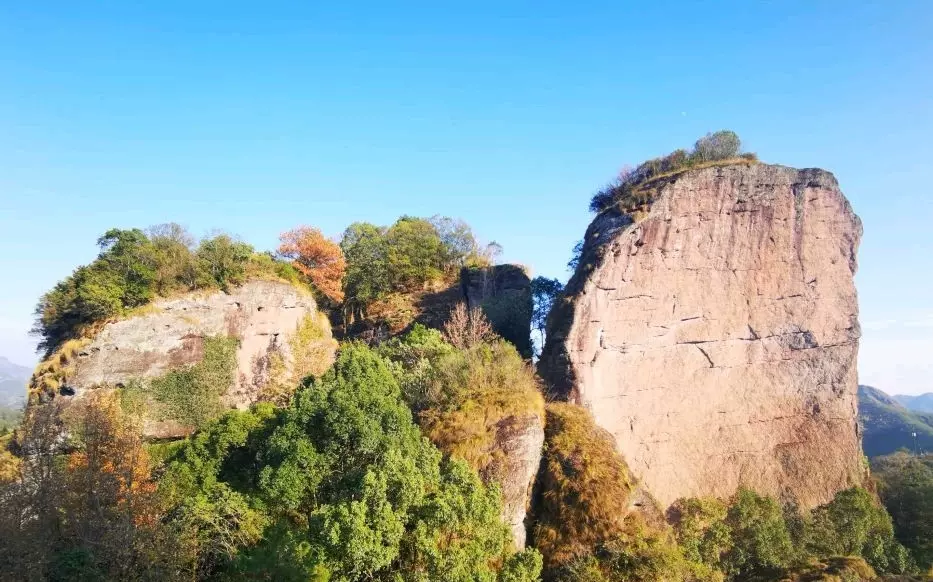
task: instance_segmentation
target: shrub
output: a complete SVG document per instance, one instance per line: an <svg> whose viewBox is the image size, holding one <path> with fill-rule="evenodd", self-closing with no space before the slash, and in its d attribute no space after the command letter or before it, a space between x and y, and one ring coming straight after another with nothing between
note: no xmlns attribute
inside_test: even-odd
<svg viewBox="0 0 933 582"><path fill-rule="evenodd" d="M741 140L735 132L728 130L722 130L714 133L710 133L695 142L694 150L691 156L696 162L703 162L723 160L735 157L739 154L741 147ZM686 152L679 150L683 155L684 160L686 160Z"/></svg>
<svg viewBox="0 0 933 582"><path fill-rule="evenodd" d="M261 398L283 406L288 404L295 390L305 378L322 376L333 363L338 343L332 338L330 322L322 312L315 312L306 315L292 334L286 338L289 363L285 361L286 355L282 350L275 350L270 353L268 363L268 379L262 389Z"/></svg>
<svg viewBox="0 0 933 582"><path fill-rule="evenodd" d="M447 321L444 325L444 339L458 349L466 349L490 340L495 336L491 325L482 310L478 308L468 309L465 302L460 301L451 312Z"/></svg>
<svg viewBox="0 0 933 582"><path fill-rule="evenodd" d="M745 575L758 571L784 567L790 564L793 554L793 550L788 529L780 506L773 498L763 497L748 489L740 489L735 495L728 509L725 522L732 533L732 547L723 555L722 566L723 571L732 575Z"/></svg>
<svg viewBox="0 0 933 582"><path fill-rule="evenodd" d="M715 569L721 568L721 559L732 549L731 529L725 524L728 509L725 503L715 498L690 498L677 500L667 511L668 520L673 526L677 541L683 549L685 555L689 560L704 564Z"/></svg>
<svg viewBox="0 0 933 582"><path fill-rule="evenodd" d="M481 343L464 350L451 351L440 355L433 364L431 373L425 376L425 406L418 417L426 435L445 452L463 458L474 468L483 472L503 453L495 447L499 422L510 417L543 416L543 400L534 373L511 344L502 340ZM493 480L502 476L489 475Z"/></svg>
<svg viewBox="0 0 933 582"><path fill-rule="evenodd" d="M599 191L591 199L589 208L593 212L601 212L618 204L623 212L633 212L644 207L651 202L656 193L646 186L654 179L692 168L738 161L757 162L757 156L752 153L740 153L741 142L736 133L729 130L723 130L708 134L696 141L693 151L679 149L666 156L645 161L633 170L623 171L616 180Z"/></svg>
<svg viewBox="0 0 933 582"><path fill-rule="evenodd" d="M164 375L150 381L146 389L159 405L159 411L163 417L193 428L198 428L217 417L222 411L221 395L232 385L235 379L237 339L219 336L204 338L203 343L204 354L201 362L185 368L171 371Z"/></svg>
<svg viewBox="0 0 933 582"><path fill-rule="evenodd" d="M878 572L901 574L910 570L907 552L894 538L891 518L883 508L879 506L868 492L858 487L838 492L831 502L813 510L807 538L809 549L815 556L861 556Z"/></svg>

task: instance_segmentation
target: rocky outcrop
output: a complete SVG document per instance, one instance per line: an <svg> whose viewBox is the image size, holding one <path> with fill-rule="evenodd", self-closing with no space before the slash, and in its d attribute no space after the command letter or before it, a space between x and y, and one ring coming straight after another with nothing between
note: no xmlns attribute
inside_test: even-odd
<svg viewBox="0 0 933 582"><path fill-rule="evenodd" d="M816 169L799 169L752 163L694 170L656 181L650 209L633 217L613 209L600 214L588 228L579 266L552 315L539 368L555 396L589 407L598 423L612 433L632 472L664 507L681 496L728 496L742 485L810 507L830 500L836 491L859 482L862 474L856 403L856 359L860 334L854 276L861 224L830 173Z"/></svg>
<svg viewBox="0 0 933 582"><path fill-rule="evenodd" d="M498 423L496 434L494 461L481 473L485 482L498 482L501 488L503 501L503 519L511 528L516 547L525 548L527 526L526 517L534 483L540 465L544 435L543 419L537 414L529 414L525 416L509 416Z"/></svg>
<svg viewBox="0 0 933 582"><path fill-rule="evenodd" d="M496 333L513 344L524 357L530 358L532 353L530 333L532 310L532 302L529 277L522 266L511 264L505 264L482 268L462 268L460 281L461 293L469 308L482 308L495 329Z"/></svg>
<svg viewBox="0 0 933 582"><path fill-rule="evenodd" d="M269 383L271 374L284 375L272 363L286 367L285 373L295 365L290 339L310 317L321 329L315 342L320 344L325 358L332 359L336 346L325 318L318 313L314 299L307 293L286 282L256 280L247 283L229 292L193 293L179 298L159 300L145 307L135 316L106 324L94 339L82 346L68 365L67 377L60 390L61 395L80 397L88 391L101 386L124 386L135 380L158 377L170 371L201 362L205 338L219 336L235 337L238 341L235 380L222 395L223 405L243 409L259 399L264 386ZM156 436L172 436L161 433Z"/></svg>

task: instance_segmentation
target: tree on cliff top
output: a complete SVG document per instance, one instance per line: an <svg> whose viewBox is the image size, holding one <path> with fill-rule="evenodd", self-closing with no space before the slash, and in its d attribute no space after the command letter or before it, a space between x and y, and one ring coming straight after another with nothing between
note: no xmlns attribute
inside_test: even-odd
<svg viewBox="0 0 933 582"><path fill-rule="evenodd" d="M178 225L173 223L151 227L147 233L139 229L110 229L97 240L100 251L96 259L88 265L81 266L41 297L35 310L36 319L32 332L40 338L38 349L48 356L68 340L78 338L97 323L122 315L129 310L146 304L157 297L204 288L218 288L226 290L253 277L281 278L297 282L298 274L286 263L275 261L270 255L258 253L249 245L227 234L219 233L204 238L195 247L194 238Z"/></svg>
<svg viewBox="0 0 933 582"><path fill-rule="evenodd" d="M317 228L302 226L281 234L278 254L292 260L295 267L302 273L307 276L318 290L331 300L338 303L343 301L344 295L342 284L346 269L346 263L340 245L326 238Z"/></svg>

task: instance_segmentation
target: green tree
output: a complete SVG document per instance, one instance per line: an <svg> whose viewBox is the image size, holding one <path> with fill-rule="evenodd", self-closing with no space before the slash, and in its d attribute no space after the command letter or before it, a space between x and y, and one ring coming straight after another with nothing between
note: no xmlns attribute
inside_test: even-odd
<svg viewBox="0 0 933 582"><path fill-rule="evenodd" d="M909 568L907 551L894 540L891 518L866 490L855 487L838 492L831 502L813 510L807 539L810 551L818 556L862 556L876 570L883 573L905 573Z"/></svg>
<svg viewBox="0 0 933 582"><path fill-rule="evenodd" d="M345 309L349 311L344 318L364 317L366 306L387 294L391 289L392 280L389 273L388 246L384 230L370 223L356 222L347 227L340 241L340 245L347 262L343 284L345 297Z"/></svg>
<svg viewBox="0 0 933 582"><path fill-rule="evenodd" d="M403 216L386 231L386 238L388 249L387 257L390 276L395 288L409 290L417 288L426 282L443 277L447 263L448 251L434 226L429 220L407 216Z"/></svg>
<svg viewBox="0 0 933 582"><path fill-rule="evenodd" d="M747 575L758 571L788 566L793 556L793 549L785 520L780 506L774 499L761 496L753 491L743 488L736 493L728 509L725 522L732 533L732 546L724 556L722 562L723 570L729 575Z"/></svg>
<svg viewBox="0 0 933 582"><path fill-rule="evenodd" d="M721 559L732 549L731 529L725 523L728 507L721 501L714 498L689 498L677 500L668 510L668 520L673 526L678 543L683 549L686 557L692 561L702 563L712 568L721 569Z"/></svg>
<svg viewBox="0 0 933 582"><path fill-rule="evenodd" d="M202 240L196 252L200 267L222 289L226 290L244 281L247 264L253 254L253 249L250 245L236 240L226 234L219 234L209 238Z"/></svg>
<svg viewBox="0 0 933 582"><path fill-rule="evenodd" d="M538 353L542 349L544 344L547 325L547 319L553 305L563 290L563 286L557 278L551 279L539 276L531 280L531 291L533 307L531 320L533 329L537 330L539 335L538 340Z"/></svg>
<svg viewBox="0 0 933 582"><path fill-rule="evenodd" d="M501 504L497 488L483 486L474 472L458 460L442 461L439 451L420 435L388 363L364 345L347 345L328 374L298 392L291 407L281 412L230 413L193 439L169 466L166 477L171 499L179 500L173 513L183 523L199 524L199 532L219 521L231 542L220 546L223 551L201 552L213 572L228 578L306 580L480 580L533 580L541 563L534 553L512 554L509 530L500 521ZM253 524L245 531L229 524L228 514L216 500L218 490L235 501L237 524ZM194 519L188 499L204 499L199 518ZM250 510L262 511L263 522L250 518ZM253 532L261 528L266 524L259 540Z"/></svg>
<svg viewBox="0 0 933 582"><path fill-rule="evenodd" d="M933 568L933 455L918 457L902 452L874 459L872 463L873 473L878 481L880 497L892 520L896 538L909 549L919 566L925 571Z"/></svg>

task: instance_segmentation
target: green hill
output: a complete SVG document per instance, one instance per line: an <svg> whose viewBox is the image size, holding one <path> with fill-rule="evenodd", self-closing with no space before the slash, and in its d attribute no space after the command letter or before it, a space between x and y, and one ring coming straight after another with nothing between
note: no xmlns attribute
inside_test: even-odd
<svg viewBox="0 0 933 582"><path fill-rule="evenodd" d="M859 417L863 430L863 450L867 456L874 457L891 453L901 449L913 450L915 445L912 433L917 433L916 445L924 451L933 451L933 414L911 412L892 397L878 389L868 386L859 386Z"/></svg>

